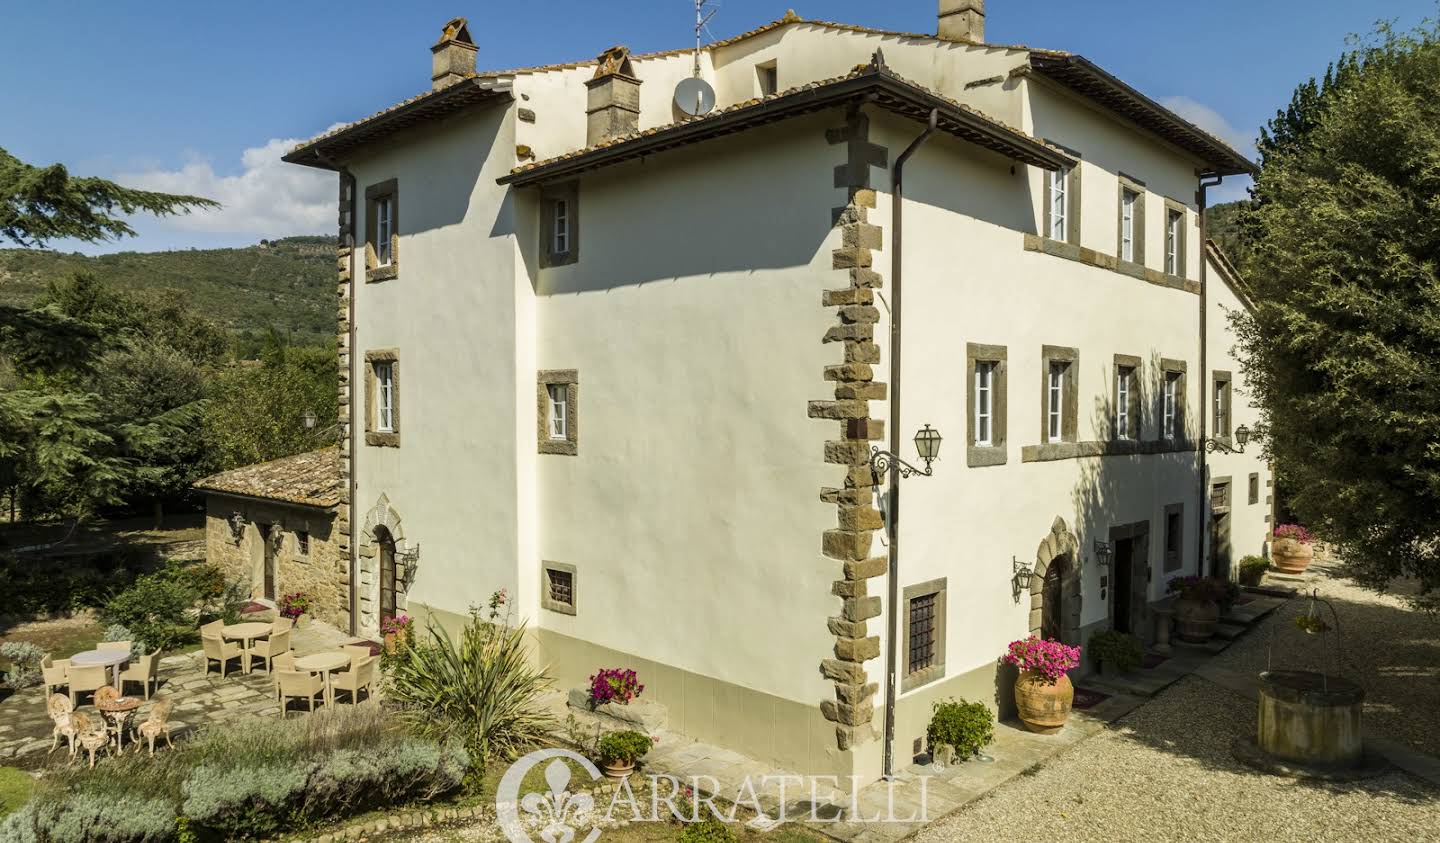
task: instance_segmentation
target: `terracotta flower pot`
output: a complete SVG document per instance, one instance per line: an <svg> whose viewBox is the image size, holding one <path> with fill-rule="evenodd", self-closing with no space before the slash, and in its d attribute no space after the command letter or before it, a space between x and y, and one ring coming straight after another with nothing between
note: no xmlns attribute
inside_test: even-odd
<svg viewBox="0 0 1440 843"><path fill-rule="evenodd" d="M624 762L607 760L603 764L603 772L606 777L616 779L622 779L627 777L634 771L635 767L634 761Z"/></svg>
<svg viewBox="0 0 1440 843"><path fill-rule="evenodd" d="M1216 601L1181 598L1174 604L1174 616L1177 634L1183 640L1194 643L1204 643L1214 636L1220 615L1220 610Z"/></svg>
<svg viewBox="0 0 1440 843"><path fill-rule="evenodd" d="M1274 569L1281 573L1294 575L1303 573L1313 560L1314 554L1313 546L1290 538L1280 538L1273 540L1271 548L1271 562Z"/></svg>
<svg viewBox="0 0 1440 843"><path fill-rule="evenodd" d="M1050 683L1038 673L1027 671L1019 674L1014 686L1015 699L1020 719L1029 730L1041 734L1054 734L1064 727L1071 710L1074 696L1074 688L1067 675L1063 675L1054 683Z"/></svg>

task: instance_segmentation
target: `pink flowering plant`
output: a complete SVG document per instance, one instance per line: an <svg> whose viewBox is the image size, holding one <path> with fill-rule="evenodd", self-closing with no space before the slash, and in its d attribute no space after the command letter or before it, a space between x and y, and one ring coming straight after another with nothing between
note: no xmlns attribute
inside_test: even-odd
<svg viewBox="0 0 1440 843"><path fill-rule="evenodd" d="M608 668L601 669L591 677L590 702L592 708L609 703L624 705L640 695L645 686L638 682L638 677L635 671L631 669Z"/></svg>
<svg viewBox="0 0 1440 843"><path fill-rule="evenodd" d="M382 618L380 629L383 635L404 635L408 637L408 633L412 630L414 620L405 615L388 618Z"/></svg>
<svg viewBox="0 0 1440 843"><path fill-rule="evenodd" d="M1274 530L1274 537L1277 539L1291 539L1303 544L1312 544L1314 536L1304 527L1297 524L1286 524L1277 526Z"/></svg>
<svg viewBox="0 0 1440 843"><path fill-rule="evenodd" d="M1023 672L1031 672L1039 675L1052 685L1070 670L1078 666L1082 649L1077 646L1069 646L1052 639L1042 639L1032 634L1028 638L1011 642L1003 660Z"/></svg>
<svg viewBox="0 0 1440 843"><path fill-rule="evenodd" d="M285 618L296 619L310 611L312 600L305 592L296 592L283 596L279 603L279 614Z"/></svg>

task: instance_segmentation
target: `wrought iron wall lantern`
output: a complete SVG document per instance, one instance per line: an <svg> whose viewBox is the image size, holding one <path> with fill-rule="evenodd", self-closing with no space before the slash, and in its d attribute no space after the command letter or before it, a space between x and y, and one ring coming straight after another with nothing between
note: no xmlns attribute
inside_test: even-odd
<svg viewBox="0 0 1440 843"><path fill-rule="evenodd" d="M1219 452L1229 454L1243 454L1250 437L1250 431L1247 426L1242 425L1234 430L1234 440L1237 447L1232 447L1224 442L1215 438L1207 439L1205 445L1207 451L1212 453Z"/></svg>
<svg viewBox="0 0 1440 843"><path fill-rule="evenodd" d="M1032 568L1022 563L1012 555L1012 595L1014 603L1019 604L1022 592L1030 589L1034 572Z"/></svg>
<svg viewBox="0 0 1440 843"><path fill-rule="evenodd" d="M1112 543L1098 539L1094 539L1094 555L1097 566L1102 570L1108 570L1113 557L1113 548Z"/></svg>
<svg viewBox="0 0 1440 843"><path fill-rule="evenodd" d="M412 546L397 547L395 553L395 560L403 566L401 574L402 586L407 591L413 583L415 577L416 567L420 554L420 546L418 542Z"/></svg>
<svg viewBox="0 0 1440 843"><path fill-rule="evenodd" d="M244 515L238 511L234 511L227 520L228 525L233 543L238 547L243 541L246 523Z"/></svg>
<svg viewBox="0 0 1440 843"><path fill-rule="evenodd" d="M927 424L915 435L914 440L920 460L925 463L925 468L921 469L908 463L897 455L873 445L869 462L872 470L877 476L886 474L893 468L897 470L902 478L907 478L915 474L926 476L933 476L932 462L937 460L942 438L939 432Z"/></svg>
<svg viewBox="0 0 1440 843"><path fill-rule="evenodd" d="M317 416L312 410L306 409L302 415L302 424L305 430L312 430L315 426L317 422Z"/></svg>

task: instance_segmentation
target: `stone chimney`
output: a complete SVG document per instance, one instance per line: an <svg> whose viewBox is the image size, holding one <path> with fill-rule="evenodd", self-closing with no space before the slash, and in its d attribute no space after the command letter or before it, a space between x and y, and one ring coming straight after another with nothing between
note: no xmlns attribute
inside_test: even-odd
<svg viewBox="0 0 1440 843"><path fill-rule="evenodd" d="M638 130L639 124L639 89L642 81L634 76L628 47L614 46L598 56L596 73L587 83L587 146Z"/></svg>
<svg viewBox="0 0 1440 843"><path fill-rule="evenodd" d="M984 43L984 0L939 0L938 34L942 38L951 40L978 43Z"/></svg>
<svg viewBox="0 0 1440 843"><path fill-rule="evenodd" d="M438 90L475 73L478 48L469 34L467 18L457 17L446 23L440 38L432 48L432 89Z"/></svg>

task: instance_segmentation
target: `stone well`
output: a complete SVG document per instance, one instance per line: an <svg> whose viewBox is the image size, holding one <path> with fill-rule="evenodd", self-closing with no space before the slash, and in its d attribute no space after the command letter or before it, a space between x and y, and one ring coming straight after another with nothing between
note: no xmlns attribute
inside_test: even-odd
<svg viewBox="0 0 1440 843"><path fill-rule="evenodd" d="M1362 713L1364 690L1352 681L1311 671L1276 670L1260 673L1259 713L1257 741L1259 749L1273 758L1308 766L1335 768L1354 767L1362 762Z"/></svg>

